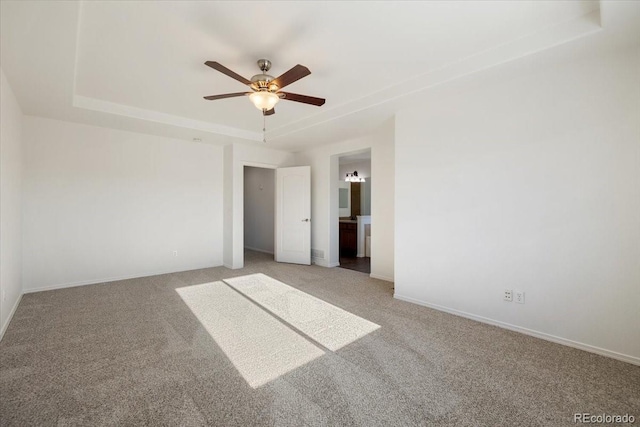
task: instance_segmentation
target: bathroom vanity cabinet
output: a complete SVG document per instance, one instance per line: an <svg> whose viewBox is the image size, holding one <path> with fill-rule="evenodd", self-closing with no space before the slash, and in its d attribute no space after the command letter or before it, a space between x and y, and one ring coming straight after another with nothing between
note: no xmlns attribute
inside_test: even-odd
<svg viewBox="0 0 640 427"><path fill-rule="evenodd" d="M347 220L341 220L339 224L339 231L340 253L340 257L356 257L358 248L358 238L357 221Z"/></svg>

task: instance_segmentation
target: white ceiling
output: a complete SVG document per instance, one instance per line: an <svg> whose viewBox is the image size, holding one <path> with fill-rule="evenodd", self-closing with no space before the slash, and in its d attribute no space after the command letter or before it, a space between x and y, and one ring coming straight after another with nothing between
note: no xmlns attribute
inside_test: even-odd
<svg viewBox="0 0 640 427"><path fill-rule="evenodd" d="M274 63L270 74L277 76L298 63L307 66L313 74L287 87L288 91L327 98L322 108L282 100L276 107L277 114L267 118L268 145L294 151L371 131L377 122L423 94L426 88L602 30L598 1L335 2L153 2L149 1L25 2L1 2L1 64L25 113L72 121L216 143L240 141L261 145L262 116L245 97L213 101L202 100L205 95L245 91L246 86L202 64L207 60L217 61L248 78L259 71L254 61L266 57Z"/></svg>

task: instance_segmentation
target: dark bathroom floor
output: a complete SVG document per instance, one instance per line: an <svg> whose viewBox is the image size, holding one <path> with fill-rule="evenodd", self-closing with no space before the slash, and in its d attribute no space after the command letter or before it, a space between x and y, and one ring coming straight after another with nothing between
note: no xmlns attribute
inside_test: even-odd
<svg viewBox="0 0 640 427"><path fill-rule="evenodd" d="M370 260L372 259L369 257L340 257L340 268L344 268L369 274L371 271Z"/></svg>

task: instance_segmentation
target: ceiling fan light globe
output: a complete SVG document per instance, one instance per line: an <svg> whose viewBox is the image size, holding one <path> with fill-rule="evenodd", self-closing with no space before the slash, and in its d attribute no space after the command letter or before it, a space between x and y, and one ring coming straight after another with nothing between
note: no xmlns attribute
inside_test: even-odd
<svg viewBox="0 0 640 427"><path fill-rule="evenodd" d="M276 105L280 98L274 93L266 91L257 91L248 96L256 108L262 111L267 110L271 110Z"/></svg>

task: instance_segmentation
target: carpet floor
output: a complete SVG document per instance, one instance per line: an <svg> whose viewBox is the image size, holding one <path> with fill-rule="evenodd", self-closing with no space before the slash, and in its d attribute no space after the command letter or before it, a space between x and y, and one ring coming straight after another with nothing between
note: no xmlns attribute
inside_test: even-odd
<svg viewBox="0 0 640 427"><path fill-rule="evenodd" d="M393 285L350 270L274 263L270 255L247 251L244 269L234 270L218 267L24 295L0 345L0 426L142 425L219 426L544 426L574 425L573 413L635 415L637 425L640 414L640 367L393 299ZM214 338L219 331L208 331L176 290L254 273L262 273L374 323L381 327L336 351L329 351L268 381L250 385ZM247 298L220 286L206 294L206 298ZM252 316L253 328L264 328L270 321L257 321ZM229 313L227 318L216 317L217 321L232 319L239 313ZM223 339L235 336L224 331Z"/></svg>

